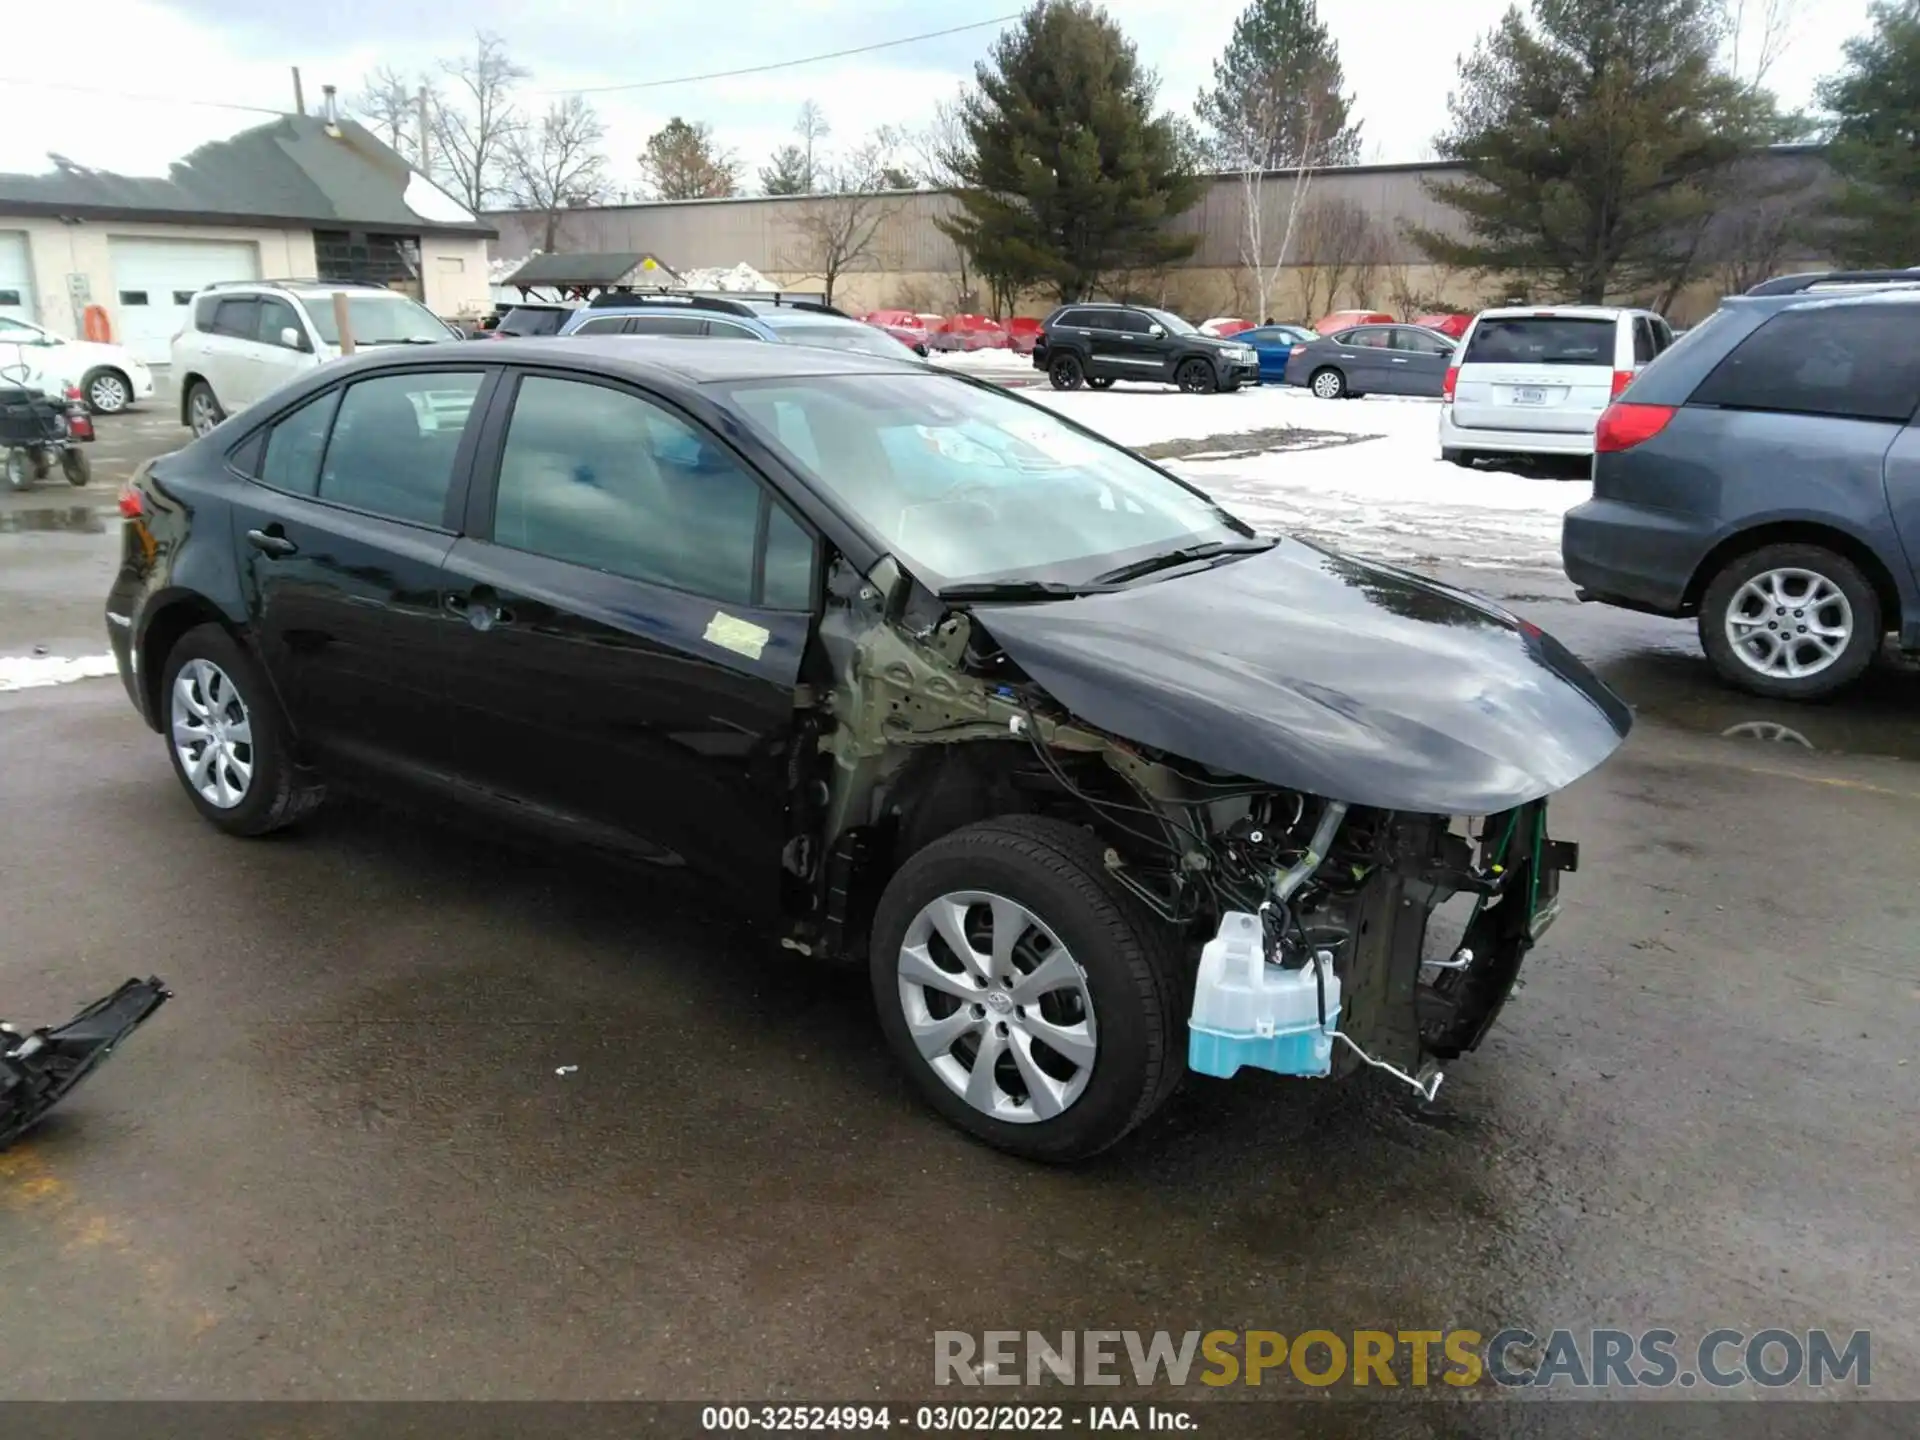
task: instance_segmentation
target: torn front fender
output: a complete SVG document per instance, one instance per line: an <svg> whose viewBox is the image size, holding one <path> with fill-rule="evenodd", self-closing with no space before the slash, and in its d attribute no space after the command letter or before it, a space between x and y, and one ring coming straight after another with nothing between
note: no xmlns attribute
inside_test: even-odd
<svg viewBox="0 0 1920 1440"><path fill-rule="evenodd" d="M0 1149L4 1149L46 1114L112 1052L113 1048L158 1009L172 994L158 978L130 979L110 995L89 1005L64 1025L23 1034L0 1026Z"/></svg>
<svg viewBox="0 0 1920 1440"><path fill-rule="evenodd" d="M974 605L973 614L1017 665L1078 719L1140 744L1271 785L1385 810L1441 815L1490 815L1548 796L1589 772L1618 747L1632 724L1626 705L1553 638L1483 599L1398 569L1367 564L1288 538L1262 554L1101 594L1038 603Z"/></svg>

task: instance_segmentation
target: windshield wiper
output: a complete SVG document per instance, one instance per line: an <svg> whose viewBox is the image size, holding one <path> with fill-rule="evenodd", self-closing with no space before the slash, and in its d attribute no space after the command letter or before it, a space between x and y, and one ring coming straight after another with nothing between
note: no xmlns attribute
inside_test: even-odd
<svg viewBox="0 0 1920 1440"><path fill-rule="evenodd" d="M1272 548L1276 541L1269 539L1250 539L1231 541L1211 541L1180 548L1125 565L1097 575L1092 579L1095 585L1114 586L1164 569L1226 555L1260 553Z"/></svg>
<svg viewBox="0 0 1920 1440"><path fill-rule="evenodd" d="M950 586L937 592L940 600L949 602L1064 598L1107 592L1117 587L1096 583L1076 584L1028 579L971 582Z"/></svg>

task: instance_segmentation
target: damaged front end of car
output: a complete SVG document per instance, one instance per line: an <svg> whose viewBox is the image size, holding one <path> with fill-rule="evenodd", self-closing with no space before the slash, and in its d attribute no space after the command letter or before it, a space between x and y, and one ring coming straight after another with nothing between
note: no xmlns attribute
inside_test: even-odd
<svg viewBox="0 0 1920 1440"><path fill-rule="evenodd" d="M922 588L888 558L866 576L836 566L818 635L820 684L803 692L786 869L794 949L857 958L880 886L913 851L960 826L1012 813L1058 816L1100 835L1108 877L1182 938L1192 1014L1190 1068L1225 1076L1244 1066L1302 1075L1340 1075L1373 1063L1432 1096L1438 1065L1476 1047L1498 1014L1528 952L1559 910L1559 876L1577 867L1577 848L1549 837L1546 798L1612 751L1630 724L1624 706L1549 639L1482 602L1413 577L1285 541L1287 551L1136 591L1023 605L951 604ZM1429 923L1457 895L1472 909L1454 939ZM1293 624L1261 631L1289 608ZM1356 594L1361 611L1337 613Z"/></svg>
<svg viewBox="0 0 1920 1440"><path fill-rule="evenodd" d="M89 1005L63 1025L22 1032L0 1023L0 1150L5 1148L39 1121L111 1054L115 1047L145 1021L172 995L158 978L130 979L109 995Z"/></svg>

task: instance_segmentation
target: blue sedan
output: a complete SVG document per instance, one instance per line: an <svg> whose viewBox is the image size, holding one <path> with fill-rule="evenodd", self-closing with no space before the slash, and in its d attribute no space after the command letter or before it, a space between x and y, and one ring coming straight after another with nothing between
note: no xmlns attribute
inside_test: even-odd
<svg viewBox="0 0 1920 1440"><path fill-rule="evenodd" d="M1259 358L1261 384L1284 384L1286 366L1292 347L1311 342L1319 337L1309 328L1291 325L1267 325L1241 332L1232 339L1253 346Z"/></svg>

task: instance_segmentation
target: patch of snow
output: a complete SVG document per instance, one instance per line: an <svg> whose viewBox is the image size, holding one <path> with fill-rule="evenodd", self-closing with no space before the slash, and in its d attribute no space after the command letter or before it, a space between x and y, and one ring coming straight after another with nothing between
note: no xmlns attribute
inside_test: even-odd
<svg viewBox="0 0 1920 1440"><path fill-rule="evenodd" d="M989 378L1019 375L1031 377L1037 375L1030 357L1007 349L983 349L974 351L932 351L928 357L929 362L938 367Z"/></svg>
<svg viewBox="0 0 1920 1440"><path fill-rule="evenodd" d="M475 215L418 171L411 171L403 196L403 203L420 218L435 223L474 223Z"/></svg>
<svg viewBox="0 0 1920 1440"><path fill-rule="evenodd" d="M774 292L782 288L745 261L730 267L707 267L680 272L680 278L686 288L693 290L732 292Z"/></svg>
<svg viewBox="0 0 1920 1440"><path fill-rule="evenodd" d="M0 692L62 684L85 679L117 675L117 665L112 654L78 657L44 656L0 657Z"/></svg>

